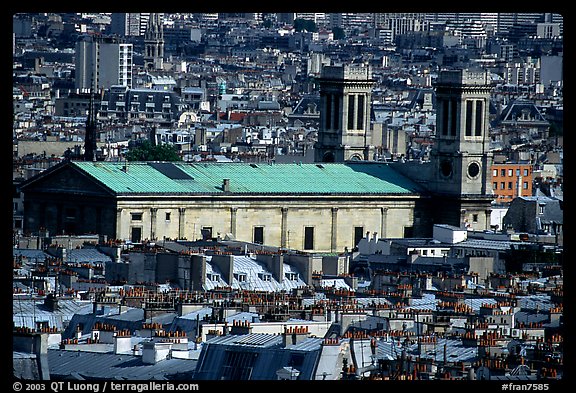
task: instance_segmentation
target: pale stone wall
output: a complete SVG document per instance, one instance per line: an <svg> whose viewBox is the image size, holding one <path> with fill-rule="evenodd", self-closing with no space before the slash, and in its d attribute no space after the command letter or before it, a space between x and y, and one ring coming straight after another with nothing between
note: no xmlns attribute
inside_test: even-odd
<svg viewBox="0 0 576 393"><path fill-rule="evenodd" d="M236 227L233 233L236 239L244 241L254 241L254 227L259 226L263 227L263 240L265 245L271 245L280 246L281 240L281 230L282 212L280 207L276 206L267 206L263 204L261 207L255 206L251 207L247 206L238 208L236 215Z"/></svg>
<svg viewBox="0 0 576 393"><path fill-rule="evenodd" d="M355 200L340 201L330 197L313 200L275 200L274 198L254 200L218 200L219 198L192 201L188 200L153 201L127 200L120 201L117 211L117 237L121 239L131 239L132 226L142 228L141 240L154 239L159 241L165 238L195 240L202 238L201 230L205 227L212 227L212 236L224 238L230 234L235 240L254 242L254 227L263 226L264 245L304 250L305 227L314 227L314 248L310 251L321 252L343 252L346 247L350 250L354 247L354 227L362 227L364 232L378 233L380 237L403 237L405 228L413 225L413 216L414 202L410 200L363 200L362 196ZM141 220L133 221L131 213L141 213Z"/></svg>

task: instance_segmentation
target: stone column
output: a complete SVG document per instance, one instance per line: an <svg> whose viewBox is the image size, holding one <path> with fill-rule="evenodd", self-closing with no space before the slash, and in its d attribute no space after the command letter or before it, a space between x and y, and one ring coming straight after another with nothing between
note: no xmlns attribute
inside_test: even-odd
<svg viewBox="0 0 576 393"><path fill-rule="evenodd" d="M184 238L185 230L185 220L186 208L182 207L181 207L177 209L179 213L178 222L178 238L180 239Z"/></svg>
<svg viewBox="0 0 576 393"><path fill-rule="evenodd" d="M336 252L337 250L337 216L338 208L336 207L332 207L331 210L331 252Z"/></svg>
<svg viewBox="0 0 576 393"><path fill-rule="evenodd" d="M150 229L150 235L149 240L153 241L156 237L156 226L157 212L158 208L150 208L150 218L151 222Z"/></svg>
<svg viewBox="0 0 576 393"><path fill-rule="evenodd" d="M231 217L230 230L235 239L236 237L237 217L237 212L238 208L234 207L231 207L230 209Z"/></svg>
<svg viewBox="0 0 576 393"><path fill-rule="evenodd" d="M490 230L491 228L491 215L492 209L487 209L485 212L485 230Z"/></svg>
<svg viewBox="0 0 576 393"><path fill-rule="evenodd" d="M380 208L381 214L381 222L380 233L382 238L386 238L387 236L387 231L386 233L387 225L387 216L388 208L384 207L382 207Z"/></svg>
<svg viewBox="0 0 576 393"><path fill-rule="evenodd" d="M55 224L56 231L55 235L59 235L63 234L64 226L63 221L63 209L62 204L57 204L56 206L55 219L56 217Z"/></svg>
<svg viewBox="0 0 576 393"><path fill-rule="evenodd" d="M121 208L117 208L116 211L116 224L115 239L119 239L122 238L122 233L121 214L123 209Z"/></svg>
<svg viewBox="0 0 576 393"><path fill-rule="evenodd" d="M80 224L84 225L84 229L87 226L83 223L86 223L85 210L88 210L86 206L82 204L81 204L79 205L78 206L77 212L77 216L75 219L76 223L80 223ZM95 227L93 227L95 232L98 234L101 234L101 228Z"/></svg>
<svg viewBox="0 0 576 393"><path fill-rule="evenodd" d="M281 220L281 247L286 249L287 245L287 218L288 208L286 207L282 207L281 210L282 215Z"/></svg>

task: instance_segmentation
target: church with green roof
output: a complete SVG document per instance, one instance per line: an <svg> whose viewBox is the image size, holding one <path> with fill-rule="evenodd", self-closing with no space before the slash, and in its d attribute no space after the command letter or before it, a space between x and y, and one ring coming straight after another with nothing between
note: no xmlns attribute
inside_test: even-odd
<svg viewBox="0 0 576 393"><path fill-rule="evenodd" d="M24 232L32 234L44 229L51 234L97 234L138 243L146 240L228 238L283 248L315 252L340 252L353 249L368 232L379 237L431 237L433 224L446 224L483 230L489 229L491 200L491 157L488 147L488 109L489 85L487 74L463 70L447 71L439 76L437 83L437 135L430 159L425 162L388 162L371 160L374 147L368 119L371 81L367 70L332 69L328 68L320 80L321 108L319 135L314 163L263 163L83 161L68 160L46 170L22 184L20 189L24 194Z"/></svg>

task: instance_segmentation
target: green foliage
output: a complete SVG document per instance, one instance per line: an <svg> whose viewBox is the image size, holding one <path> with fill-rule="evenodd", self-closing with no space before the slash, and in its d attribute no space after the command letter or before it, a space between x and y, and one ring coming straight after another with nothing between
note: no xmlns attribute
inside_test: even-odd
<svg viewBox="0 0 576 393"><path fill-rule="evenodd" d="M549 134L551 136L563 136L563 130L562 126L556 123L552 122L550 123Z"/></svg>
<svg viewBox="0 0 576 393"><path fill-rule="evenodd" d="M345 38L345 34L344 30L340 27L334 27L332 30L333 36L334 34L334 39L337 40L343 39Z"/></svg>
<svg viewBox="0 0 576 393"><path fill-rule="evenodd" d="M144 141L135 147L131 148L129 152L125 156L128 161L180 161L183 159L178 154L176 149L173 145L163 144L154 146L150 141Z"/></svg>
<svg viewBox="0 0 576 393"><path fill-rule="evenodd" d="M269 19L264 19L263 22L263 27L266 28L271 28L273 24L271 20Z"/></svg>
<svg viewBox="0 0 576 393"><path fill-rule="evenodd" d="M311 20L299 19L295 19L294 22L294 27L297 32L303 31L312 32L317 32L317 27L315 22Z"/></svg>

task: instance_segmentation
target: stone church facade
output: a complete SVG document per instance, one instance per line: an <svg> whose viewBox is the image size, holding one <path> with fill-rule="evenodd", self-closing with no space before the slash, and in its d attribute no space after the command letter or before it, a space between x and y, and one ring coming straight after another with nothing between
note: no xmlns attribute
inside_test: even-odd
<svg viewBox="0 0 576 393"><path fill-rule="evenodd" d="M189 163L68 161L47 170L23 184L25 220L23 230L31 235L45 228L51 234L74 234L97 233L113 238L134 241L173 239L229 238L284 248L315 252L341 252L352 249L367 232L390 238L431 236L433 224L447 224L479 230L490 229L490 208L493 197L489 192L491 156L488 150L488 109L489 83L487 74L461 70L442 73L437 81L438 111L438 134L431 158L428 162L392 162L370 161L373 147L368 125L370 80L367 70L331 70L327 88L321 83L321 124L316 164Z"/></svg>
<svg viewBox="0 0 576 393"><path fill-rule="evenodd" d="M45 227L51 234L74 233L91 233L104 234L111 238L134 241L172 239L228 238L286 248L319 252L342 252L347 248L351 250L367 231L389 237L425 235L426 225L414 226L415 212L429 199L424 190L415 183L391 170L381 163L333 164L273 164L213 163L209 164L165 163L70 162L48 169L25 185L25 231L33 233Z"/></svg>

